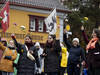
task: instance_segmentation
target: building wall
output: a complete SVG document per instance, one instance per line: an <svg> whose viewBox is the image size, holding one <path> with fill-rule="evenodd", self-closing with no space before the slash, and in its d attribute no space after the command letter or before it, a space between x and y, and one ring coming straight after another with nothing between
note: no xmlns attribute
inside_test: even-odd
<svg viewBox="0 0 100 75"><path fill-rule="evenodd" d="M23 42L24 40L25 35L28 34L32 35L33 41L33 42L37 42L37 41L41 43L45 43L47 39L48 35L48 33L34 32L29 32L29 15L33 15L38 16L47 17L48 15L49 14L45 14L30 12L24 11L12 9L10 9L10 23L9 28L6 33L2 33L2 31L0 31L1 32L1 36L7 38L7 40L10 40L11 39L10 35L13 33L16 34L16 38L17 38L19 42ZM59 36L60 30L58 27L57 32L56 34L58 38ZM23 25L27 28L23 31L24 30L21 30L20 26L22 26ZM57 25L61 24L59 22L59 17L57 17ZM15 22L17 25L16 27L14 24Z"/></svg>

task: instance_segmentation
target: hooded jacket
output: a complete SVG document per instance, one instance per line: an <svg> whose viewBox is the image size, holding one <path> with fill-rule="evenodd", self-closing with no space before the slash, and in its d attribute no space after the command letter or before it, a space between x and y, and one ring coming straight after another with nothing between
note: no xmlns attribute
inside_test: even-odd
<svg viewBox="0 0 100 75"><path fill-rule="evenodd" d="M42 73L44 69L44 58L42 57L43 51L43 49L41 47L39 42L37 42L36 41L35 46L39 46L38 54L40 65L40 67L39 70L40 68L39 73ZM36 70L38 70L37 65L36 66Z"/></svg>
<svg viewBox="0 0 100 75"><path fill-rule="evenodd" d="M11 50L11 49L4 46L3 45L0 41L0 50L2 50L4 52L2 57L0 61L0 71L10 72L14 72L14 70L13 63L17 56L17 51L15 50Z"/></svg>

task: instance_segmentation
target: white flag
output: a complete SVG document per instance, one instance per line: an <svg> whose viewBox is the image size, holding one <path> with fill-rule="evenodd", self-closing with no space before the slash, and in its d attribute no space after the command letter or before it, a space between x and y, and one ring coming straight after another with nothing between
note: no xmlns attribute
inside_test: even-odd
<svg viewBox="0 0 100 75"><path fill-rule="evenodd" d="M47 28L47 30L49 33L50 34L55 34L56 32L56 27L57 29L56 23L57 25L56 16L56 7L51 14L45 19L45 23Z"/></svg>

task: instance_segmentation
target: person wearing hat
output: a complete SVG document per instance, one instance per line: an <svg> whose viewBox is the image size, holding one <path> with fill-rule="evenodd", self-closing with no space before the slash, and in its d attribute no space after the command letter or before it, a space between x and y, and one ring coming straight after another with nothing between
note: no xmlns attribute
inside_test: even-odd
<svg viewBox="0 0 100 75"><path fill-rule="evenodd" d="M67 40L66 35L66 30L64 30L64 41L69 51L68 61L67 70L68 75L74 75L72 74L76 75L80 75L80 68L81 64L85 64L85 54L83 49L80 45L79 43L79 39L77 38L73 38L72 43L72 44Z"/></svg>
<svg viewBox="0 0 100 75"><path fill-rule="evenodd" d="M35 47L36 47L38 51L37 50L39 59L40 64L40 68L37 68L37 64L36 67L36 73L37 71L36 75L43 75L44 62L44 58L41 56L43 53L43 49L41 47L39 42L37 42L35 43Z"/></svg>

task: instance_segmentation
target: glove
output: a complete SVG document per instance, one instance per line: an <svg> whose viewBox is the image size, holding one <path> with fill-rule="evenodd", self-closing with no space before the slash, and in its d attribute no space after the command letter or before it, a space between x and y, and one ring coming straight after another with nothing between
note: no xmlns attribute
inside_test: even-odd
<svg viewBox="0 0 100 75"><path fill-rule="evenodd" d="M13 58L10 56L6 56L3 58L10 60Z"/></svg>

